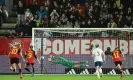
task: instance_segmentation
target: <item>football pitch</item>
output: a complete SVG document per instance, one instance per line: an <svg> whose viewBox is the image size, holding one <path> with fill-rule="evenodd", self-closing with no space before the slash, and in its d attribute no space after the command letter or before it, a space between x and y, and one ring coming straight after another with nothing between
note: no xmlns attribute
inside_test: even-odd
<svg viewBox="0 0 133 80"><path fill-rule="evenodd" d="M23 75L23 79L21 80L98 80L96 76L97 75L58 75L54 74L56 75L36 75L33 77L32 77L29 75ZM129 80L133 80L133 76L131 74L130 76L128 75L129 76L125 75L122 79L120 79L120 76L118 75L111 75L113 76L109 75L105 75L99 80ZM0 75L0 80L20 80L18 75Z"/></svg>

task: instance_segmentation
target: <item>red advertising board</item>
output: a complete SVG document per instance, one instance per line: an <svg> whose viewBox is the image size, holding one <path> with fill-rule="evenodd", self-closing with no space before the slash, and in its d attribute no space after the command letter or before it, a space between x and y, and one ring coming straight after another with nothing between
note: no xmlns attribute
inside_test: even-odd
<svg viewBox="0 0 133 80"><path fill-rule="evenodd" d="M0 38L0 55L8 55L10 49L9 44L10 43L14 41L21 41L23 45L22 47L23 49L23 53L25 53L25 52L29 47L31 42L31 38Z"/></svg>
<svg viewBox="0 0 133 80"><path fill-rule="evenodd" d="M53 54L60 55L64 54L62 55L89 55L91 54L91 50L90 52L89 48L91 44L95 44L97 43L99 44L101 49L104 51L106 51L107 47L111 47L112 51L113 50L118 46L118 41L117 39L107 38L63 38L65 39L61 38L50 38L48 39L44 38L42 43L41 42L41 38L37 38L37 42L36 40L34 44L35 48L35 50L38 54L37 50L38 51L40 52L41 48L41 45L43 44L43 54L46 55ZM24 54L27 49L28 49L31 42L31 38L16 38L18 39L10 38L0 38L0 55L6 55L8 54L10 49L9 47L9 43L10 43L15 40L18 40L22 42L23 44L23 52ZM124 54L133 54L133 40L119 40L119 44L120 48Z"/></svg>

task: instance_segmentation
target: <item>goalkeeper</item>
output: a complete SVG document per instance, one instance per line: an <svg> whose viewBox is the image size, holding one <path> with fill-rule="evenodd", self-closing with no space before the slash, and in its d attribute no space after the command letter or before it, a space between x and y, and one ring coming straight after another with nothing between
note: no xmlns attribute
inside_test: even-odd
<svg viewBox="0 0 133 80"><path fill-rule="evenodd" d="M68 60L63 57L57 56L50 56L50 58L48 58L48 62L49 61L55 64L60 64L69 68L86 68L90 65L88 65L88 61L84 62L74 61Z"/></svg>

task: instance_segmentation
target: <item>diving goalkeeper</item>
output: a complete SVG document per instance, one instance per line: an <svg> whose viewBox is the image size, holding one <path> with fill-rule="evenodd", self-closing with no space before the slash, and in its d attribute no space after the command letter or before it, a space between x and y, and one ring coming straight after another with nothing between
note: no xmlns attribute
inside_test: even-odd
<svg viewBox="0 0 133 80"><path fill-rule="evenodd" d="M53 63L54 64L60 64L69 68L86 68L90 65L88 65L88 61L84 62L74 61L68 60L63 57L57 56L50 56L50 58L48 58L48 61Z"/></svg>

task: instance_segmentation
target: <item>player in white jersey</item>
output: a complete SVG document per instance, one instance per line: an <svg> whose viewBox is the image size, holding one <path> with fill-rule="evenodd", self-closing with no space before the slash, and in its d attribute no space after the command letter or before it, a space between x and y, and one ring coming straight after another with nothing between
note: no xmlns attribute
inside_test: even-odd
<svg viewBox="0 0 133 80"><path fill-rule="evenodd" d="M95 45L96 48L93 49L92 54L92 55L94 59L96 72L98 79L100 79L100 74L102 78L102 71L103 61L105 61L105 55L102 49L100 49L98 44Z"/></svg>

